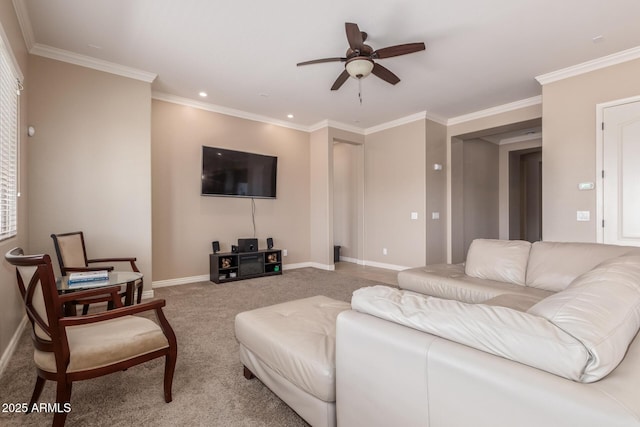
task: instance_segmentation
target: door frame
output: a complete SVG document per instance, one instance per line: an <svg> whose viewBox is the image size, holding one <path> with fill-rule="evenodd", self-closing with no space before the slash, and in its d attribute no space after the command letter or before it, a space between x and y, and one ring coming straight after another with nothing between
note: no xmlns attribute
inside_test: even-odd
<svg viewBox="0 0 640 427"><path fill-rule="evenodd" d="M596 104L596 156L595 169L596 209L596 243L604 243L604 232L602 224L604 217L604 199L603 186L604 182L602 176L604 156L603 157L604 143L604 133L602 126L604 119L604 109L608 108L636 102L640 102L640 96L634 96L632 97L620 99L603 103Z"/></svg>

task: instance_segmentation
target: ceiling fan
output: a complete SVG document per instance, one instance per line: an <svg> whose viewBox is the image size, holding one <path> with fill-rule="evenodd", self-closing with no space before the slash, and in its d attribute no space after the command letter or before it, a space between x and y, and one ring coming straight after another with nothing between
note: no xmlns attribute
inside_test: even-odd
<svg viewBox="0 0 640 427"><path fill-rule="evenodd" d="M350 76L360 80L372 73L383 80L393 85L397 84L400 80L396 75L385 67L373 61L376 60L403 55L425 50L425 44L422 42L402 44L375 50L370 46L365 44L367 37L367 33L360 30L357 24L353 23L345 23L346 34L349 45L345 57L335 57L319 59L298 63L297 66L309 65L313 64L329 62L345 62L345 69L338 77L331 88L331 90L338 90L346 81Z"/></svg>

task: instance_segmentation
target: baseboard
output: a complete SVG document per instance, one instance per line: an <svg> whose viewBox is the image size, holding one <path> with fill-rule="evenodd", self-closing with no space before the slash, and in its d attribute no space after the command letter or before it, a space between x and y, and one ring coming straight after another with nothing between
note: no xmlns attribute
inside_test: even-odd
<svg viewBox="0 0 640 427"><path fill-rule="evenodd" d="M369 261L365 260L363 265L368 266L386 269L398 271L404 270L410 268L410 267L391 264L377 262L373 261Z"/></svg>
<svg viewBox="0 0 640 427"><path fill-rule="evenodd" d="M340 261L353 263L364 266L368 266L398 271L404 270L411 267L409 267L384 263L375 262L375 261L362 260L354 258L340 256Z"/></svg>
<svg viewBox="0 0 640 427"><path fill-rule="evenodd" d="M170 286L180 285L192 283L205 281L209 281L210 277L207 273L206 275L193 276L180 278L170 279L159 281L152 281L152 288L158 288Z"/></svg>
<svg viewBox="0 0 640 427"><path fill-rule="evenodd" d="M19 340L24 330L28 323L28 317L25 315L18 326L7 347L0 359L0 377L1 377L12 356L14 352L17 347Z"/></svg>

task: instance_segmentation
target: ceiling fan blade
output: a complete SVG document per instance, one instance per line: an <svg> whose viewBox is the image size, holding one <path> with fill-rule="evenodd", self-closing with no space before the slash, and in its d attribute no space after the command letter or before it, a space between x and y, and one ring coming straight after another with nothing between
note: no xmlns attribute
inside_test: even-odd
<svg viewBox="0 0 640 427"><path fill-rule="evenodd" d="M350 76L346 69L338 76L338 77L331 88L332 91L337 90L346 82Z"/></svg>
<svg viewBox="0 0 640 427"><path fill-rule="evenodd" d="M396 75L385 67L381 65L376 63L372 69L372 73L383 80L393 85L397 84L400 80Z"/></svg>
<svg viewBox="0 0 640 427"><path fill-rule="evenodd" d="M361 51L364 43L362 32L359 29L358 25L354 23L345 23L345 26L347 38L350 48L353 50Z"/></svg>
<svg viewBox="0 0 640 427"><path fill-rule="evenodd" d="M348 59L347 58L337 57L334 57L330 58L326 58L307 61L296 64L298 66L308 65L313 64L331 62L344 62Z"/></svg>
<svg viewBox="0 0 640 427"><path fill-rule="evenodd" d="M380 49L375 51L371 57L380 59L403 55L413 53L420 51L425 50L425 45L422 41L417 43L411 43L392 46Z"/></svg>

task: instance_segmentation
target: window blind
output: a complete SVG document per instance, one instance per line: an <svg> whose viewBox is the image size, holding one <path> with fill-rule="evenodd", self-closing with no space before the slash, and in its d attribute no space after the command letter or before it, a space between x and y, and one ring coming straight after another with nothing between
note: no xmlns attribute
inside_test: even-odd
<svg viewBox="0 0 640 427"><path fill-rule="evenodd" d="M19 81L12 69L10 55L5 44L0 41L0 241L16 235L17 231L17 205L18 183L18 122L19 100Z"/></svg>

